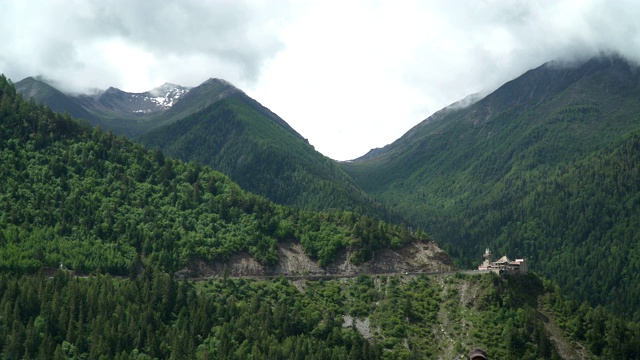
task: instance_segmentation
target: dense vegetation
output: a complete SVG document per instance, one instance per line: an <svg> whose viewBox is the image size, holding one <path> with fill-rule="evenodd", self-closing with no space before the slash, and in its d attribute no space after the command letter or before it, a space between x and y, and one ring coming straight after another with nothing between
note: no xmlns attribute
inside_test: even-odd
<svg viewBox="0 0 640 360"><path fill-rule="evenodd" d="M135 139L151 149L162 149L166 155L188 161L193 161L210 166L230 177L244 189L266 197L274 202L307 210L349 210L395 222L400 222L399 217L390 213L360 190L335 162L318 153L308 142L282 119L232 85L220 79L210 79L186 93L170 108L165 111L155 111L148 114L130 110L132 99L135 104L146 94L134 96L112 88L98 96L72 96L64 94L44 82L31 78L27 78L17 83L15 88L27 98L31 98L48 106L54 111L67 112L73 116L85 119L94 125Z"/></svg>
<svg viewBox="0 0 640 360"><path fill-rule="evenodd" d="M296 211L276 205L261 197L244 192L224 175L195 163L186 163L165 157L161 151L149 151L109 132L81 127L66 115L59 115L42 106L23 101L9 82L2 77L0 87L0 182L0 270L16 272L34 272L44 266L57 266L61 263L72 269L83 272L101 271L113 274L127 274L140 267L141 263L170 271L186 266L194 259L225 261L232 254L245 251L267 266L278 261L276 243L280 241L299 241L309 255L324 265L332 261L338 250L348 247L354 249L353 262L367 261L377 248L402 246L405 242L426 240L426 235L351 212L320 213Z"/></svg>
<svg viewBox="0 0 640 360"><path fill-rule="evenodd" d="M245 189L264 196L277 203L312 210L347 209L375 216L385 216L385 211L358 188L352 180L330 159L317 152L306 141L247 104L246 96L238 93L171 124L146 133L137 140L150 148L159 148L168 155L188 161L193 160L207 165L227 175Z"/></svg>
<svg viewBox="0 0 640 360"><path fill-rule="evenodd" d="M545 288L545 293L540 299L541 304L555 320L563 331L572 341L584 344L587 350L596 356L606 359L640 359L640 323L626 320L613 314L601 306L591 307L585 302L580 305L575 301L562 296L557 286L547 282Z"/></svg>
<svg viewBox="0 0 640 360"><path fill-rule="evenodd" d="M640 299L636 296L639 285L640 249L637 245L640 231L638 192L639 151L640 76L637 68L621 59L595 59L574 68L542 66L509 83L470 107L444 110L415 128L376 157L342 166L366 192L424 227L462 267L476 266L485 247L490 247L496 253L529 258L533 269L559 282L562 289L593 305L600 304L611 310L640 320Z"/></svg>
<svg viewBox="0 0 640 360"><path fill-rule="evenodd" d="M394 278L361 276L353 280L307 282L298 289L282 278L269 282L223 279L197 284L176 281L171 273L194 259L222 260L239 251L246 251L266 265L277 261L276 241L300 241L306 252L323 264L329 263L339 248L353 247L355 262L367 260L376 249L426 239L426 235L349 212L316 213L291 210L245 192L226 177L206 167L165 158L161 151L149 151L111 133L80 126L67 116L22 100L4 77L0 87L0 158L2 162L0 192L0 269L0 349L5 359L30 358L236 358L354 359L460 357L472 346L481 345L497 358L555 358L559 357L537 310L553 313L564 332L596 355L638 358L638 325L617 319L601 308L593 309L563 299L551 285L544 285L534 275L503 280L495 276ZM93 272L99 275L82 279L60 269L52 279L45 277L41 268L61 264L80 272ZM130 275L127 280L100 274ZM38 275L18 275L28 271Z"/></svg>
<svg viewBox="0 0 640 360"><path fill-rule="evenodd" d="M330 313L320 315L323 309L302 298L292 286L286 283L249 283L242 281L215 282L200 293L188 282L176 283L172 276L161 273L142 276L134 280L116 281L106 275L86 279L71 278L61 271L51 280L42 276L15 278L0 276L0 290L4 295L0 303L3 311L0 317L0 346L2 359L41 358L66 359L258 359L266 358L319 359L362 359L379 357L380 350L371 346L355 330L341 328L341 323L332 318Z"/></svg>
<svg viewBox="0 0 640 360"><path fill-rule="evenodd" d="M58 271L54 277L0 275L0 359L35 358L72 359L147 359L158 358L181 359L276 359L389 359L460 358L473 346L483 346L494 359L560 359L556 348L562 341L565 354L577 353L582 348L581 358L590 358L592 354L606 358L640 359L640 334L638 324L625 322L600 308L595 309L566 300L550 285L542 283L535 275L502 279L494 275L402 278L361 276L345 281L309 281L298 287L281 278L270 281L219 279L195 284L176 280L170 275L160 272L146 272L134 278L118 280L104 275L76 279L64 271ZM549 332L546 322L553 321L558 318L559 333ZM553 316L550 320L542 312Z"/></svg>

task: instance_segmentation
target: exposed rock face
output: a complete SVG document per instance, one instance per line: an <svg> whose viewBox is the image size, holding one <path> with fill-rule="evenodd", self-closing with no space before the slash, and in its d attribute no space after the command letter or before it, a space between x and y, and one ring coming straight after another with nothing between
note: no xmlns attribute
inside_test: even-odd
<svg viewBox="0 0 640 360"><path fill-rule="evenodd" d="M267 276L280 275L291 276L314 275L337 275L376 274L408 273L423 272L443 272L455 270L449 256L433 242L426 243L412 243L400 249L395 250L385 249L378 252L372 260L357 266L349 261L351 253L346 250L341 251L334 262L325 268L319 267L316 262L308 257L299 243L282 243L278 244L280 263L270 267L261 265L247 253L234 254L226 264L221 262L207 263L201 261L193 263L188 270L179 272L179 276L199 276L203 277L222 276L226 268L227 276Z"/></svg>
<svg viewBox="0 0 640 360"><path fill-rule="evenodd" d="M354 322L356 328L361 334L365 339L370 340L375 337L374 330L372 329L369 317L362 319L354 318L348 315L343 315L343 327L350 327L354 325Z"/></svg>

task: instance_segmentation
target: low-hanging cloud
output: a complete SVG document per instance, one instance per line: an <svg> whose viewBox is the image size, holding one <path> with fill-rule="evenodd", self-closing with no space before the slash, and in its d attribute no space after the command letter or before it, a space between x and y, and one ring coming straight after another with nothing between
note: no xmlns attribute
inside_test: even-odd
<svg viewBox="0 0 640 360"><path fill-rule="evenodd" d="M91 87L119 86L132 88L150 86L149 82L168 81L173 77L196 84L215 74L226 74L231 81L255 82L264 63L284 47L277 34L288 16L289 7L286 2L271 3L252 1L218 1L214 2L174 0L160 1L47 1L34 6L22 1L2 1L0 5L3 20L0 24L3 40L0 44L0 71L20 79L32 75L42 75L70 90L81 91Z"/></svg>
<svg viewBox="0 0 640 360"><path fill-rule="evenodd" d="M294 126L301 134L310 134L310 142L323 153L342 160L358 157L372 148L381 147L395 140L423 119L446 106L475 93L486 94L527 71L550 61L573 61L584 60L601 53L617 53L637 62L640 58L640 3L628 1L588 0L546 1L359 1L355 0L336 6L331 2L312 2L295 20L291 30L285 37L287 46L263 77L263 90L255 93L287 120L305 119Z"/></svg>
<svg viewBox="0 0 640 360"><path fill-rule="evenodd" d="M453 101L471 93L491 91L528 70L550 61L580 61L604 53L617 53L637 63L640 59L640 3L624 1L588 0L573 1L550 1L450 2L426 5L423 11L437 15L434 26L425 25L423 35L426 41L419 41L412 61L406 69L405 78L407 82L419 88L431 83L441 89L442 100L459 89Z"/></svg>

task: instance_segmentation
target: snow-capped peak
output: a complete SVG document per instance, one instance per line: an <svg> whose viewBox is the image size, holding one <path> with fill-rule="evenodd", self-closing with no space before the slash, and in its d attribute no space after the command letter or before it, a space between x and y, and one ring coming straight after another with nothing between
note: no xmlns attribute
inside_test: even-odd
<svg viewBox="0 0 640 360"><path fill-rule="evenodd" d="M164 110L170 108L176 101L191 89L182 86L169 83L166 83L149 91L145 94L149 99L155 103Z"/></svg>

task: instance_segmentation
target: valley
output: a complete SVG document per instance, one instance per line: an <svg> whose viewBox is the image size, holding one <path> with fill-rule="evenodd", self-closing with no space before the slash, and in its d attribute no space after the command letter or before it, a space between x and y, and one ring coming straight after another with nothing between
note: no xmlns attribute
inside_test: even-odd
<svg viewBox="0 0 640 360"><path fill-rule="evenodd" d="M640 85L637 66L615 55L570 66L550 63L533 69L465 107L452 106L432 115L395 142L350 162L336 162L322 155L279 116L222 79L210 79L193 89L170 84L138 95L112 88L89 96L70 96L33 77L13 84L4 77L0 83L0 210L0 289L3 293L0 320L0 346L6 359L57 353L56 358L83 358L105 353L111 358L241 358L458 358L472 346L483 346L498 358L636 358L640 357L638 285L638 205L640 124L638 120ZM501 254L526 256L534 273L522 276L451 272L457 269L476 269L487 246ZM42 269L60 265L88 276L80 279L59 272L50 279L41 275Z"/></svg>

